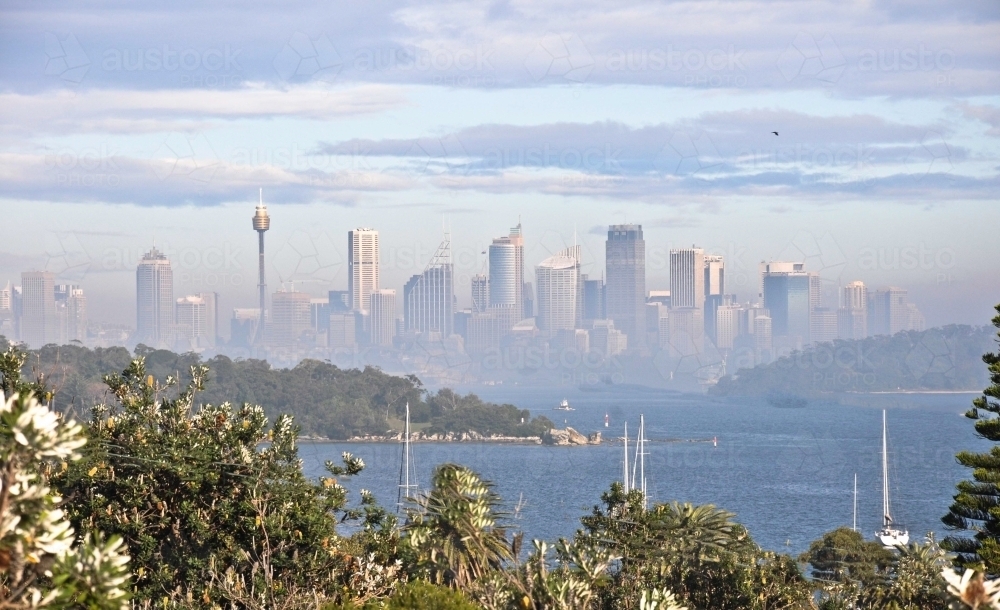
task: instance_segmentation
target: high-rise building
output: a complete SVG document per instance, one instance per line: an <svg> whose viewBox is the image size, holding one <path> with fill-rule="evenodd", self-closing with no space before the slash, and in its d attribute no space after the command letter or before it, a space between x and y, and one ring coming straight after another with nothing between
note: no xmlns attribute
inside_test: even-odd
<svg viewBox="0 0 1000 610"><path fill-rule="evenodd" d="M421 333L435 333L443 339L453 335L454 313L453 264L451 259L450 238L446 236L422 274L412 276L403 288L404 326L405 331L413 331Z"/></svg>
<svg viewBox="0 0 1000 610"><path fill-rule="evenodd" d="M883 290L878 290L868 293L868 305L867 309L868 327L869 336L882 335L891 335L909 328L910 314L907 299L907 290L896 287L890 287Z"/></svg>
<svg viewBox="0 0 1000 610"><path fill-rule="evenodd" d="M370 311L371 344L381 346L392 346L396 322L395 290L389 289L380 289L370 294L369 313Z"/></svg>
<svg viewBox="0 0 1000 610"><path fill-rule="evenodd" d="M328 301L331 313L340 312L348 312L353 310L349 291L337 290L328 291Z"/></svg>
<svg viewBox="0 0 1000 610"><path fill-rule="evenodd" d="M208 323L208 307L204 298L194 295L177 298L175 307L176 331L175 349L183 351L195 350L209 347Z"/></svg>
<svg viewBox="0 0 1000 610"><path fill-rule="evenodd" d="M260 310L256 308L235 308L233 312L230 325L230 339L228 345L235 348L247 348L251 347L257 334L256 330L259 322L260 314Z"/></svg>
<svg viewBox="0 0 1000 610"><path fill-rule="evenodd" d="M51 272L36 271L22 273L22 291L21 340L32 347L37 348L50 343L57 343L59 339L59 326L55 303L54 276Z"/></svg>
<svg viewBox="0 0 1000 610"><path fill-rule="evenodd" d="M732 305L736 302L735 295L729 294L710 294L705 296L704 309L704 321L705 327L704 332L706 337L714 343L718 340L716 327L717 321L716 313L719 307Z"/></svg>
<svg viewBox="0 0 1000 610"><path fill-rule="evenodd" d="M860 281L853 281L843 288L841 306L838 312L838 337L845 340L854 339L861 339L867 337L867 290L865 284Z"/></svg>
<svg viewBox="0 0 1000 610"><path fill-rule="evenodd" d="M489 288L489 276L485 274L477 274L471 277L472 305L472 311L478 313L485 312L490 303Z"/></svg>
<svg viewBox="0 0 1000 610"><path fill-rule="evenodd" d="M716 321L714 326L715 334L715 345L720 350L729 350L733 349L735 341L739 336L746 334L745 323L745 312L742 306L734 304L719 305L715 312Z"/></svg>
<svg viewBox="0 0 1000 610"><path fill-rule="evenodd" d="M567 248L544 260L536 266L535 273L537 288L538 316L538 328L550 336L561 330L574 330L580 325L582 316L582 288L580 275L581 257L581 247L577 245Z"/></svg>
<svg viewBox="0 0 1000 610"><path fill-rule="evenodd" d="M912 303L907 303L908 313L908 323L907 330L924 331L926 324L924 316L919 310L916 305Z"/></svg>
<svg viewBox="0 0 1000 610"><path fill-rule="evenodd" d="M720 295L725 293L725 288L724 257L721 255L704 255L704 287L706 296L713 295Z"/></svg>
<svg viewBox="0 0 1000 610"><path fill-rule="evenodd" d="M535 293L531 282L524 282L522 289L523 315L524 319L531 318L537 315Z"/></svg>
<svg viewBox="0 0 1000 610"><path fill-rule="evenodd" d="M609 226L606 244L606 274L605 297L607 318L614 320L615 328L626 335L628 345L632 348L641 348L644 344L645 336L645 244L641 225L624 224Z"/></svg>
<svg viewBox="0 0 1000 610"><path fill-rule="evenodd" d="M219 325L218 318L219 294L215 292L201 292L196 295L204 301L206 309L205 314L205 331L204 346L210 348L214 348L219 340Z"/></svg>
<svg viewBox="0 0 1000 610"><path fill-rule="evenodd" d="M796 345L810 342L810 326L814 303L818 302L818 284L815 280L817 273L805 271L803 263L772 263L765 264L763 275L763 297L764 305L770 313L772 337L787 337Z"/></svg>
<svg viewBox="0 0 1000 610"><path fill-rule="evenodd" d="M582 275L581 279L583 286L583 310L582 317L584 321L590 321L607 318L605 303L605 288L603 279L588 279L586 275Z"/></svg>
<svg viewBox="0 0 1000 610"><path fill-rule="evenodd" d="M136 342L145 344L151 347L168 347L167 342L171 334L171 328L174 322L173 278L170 263L165 254L153 247L140 261L136 269L137 306Z"/></svg>
<svg viewBox="0 0 1000 610"><path fill-rule="evenodd" d="M270 327L268 334L268 342L271 347L286 348L293 347L298 341L311 327L311 298L308 293L280 291L272 294Z"/></svg>
<svg viewBox="0 0 1000 610"><path fill-rule="evenodd" d="M516 309L515 322L523 317L523 295L524 273L522 229L520 223L511 229L509 235L493 239L488 249L489 265L489 302L491 307L512 308Z"/></svg>
<svg viewBox="0 0 1000 610"><path fill-rule="evenodd" d="M754 343L757 361L765 363L770 361L773 354L772 320L768 315L754 317Z"/></svg>
<svg viewBox="0 0 1000 610"><path fill-rule="evenodd" d="M830 308L818 307L812 310L810 321L810 341L814 343L831 342L838 338L838 312Z"/></svg>
<svg viewBox="0 0 1000 610"><path fill-rule="evenodd" d="M348 232L348 291L350 295L352 309L359 311L366 311L370 303L370 295L379 289L379 236L378 231L370 228L358 228Z"/></svg>
<svg viewBox="0 0 1000 610"><path fill-rule="evenodd" d="M695 307L672 307L669 312L669 336L671 356L676 357L704 353L704 309Z"/></svg>
<svg viewBox="0 0 1000 610"><path fill-rule="evenodd" d="M4 288L0 290L0 335L4 336L10 340L17 339L13 306L13 290L8 280Z"/></svg>
<svg viewBox="0 0 1000 610"><path fill-rule="evenodd" d="M670 279L671 307L676 308L703 308L707 292L705 281L709 273L705 260L704 251L700 248L693 247L689 249L670 250Z"/></svg>
<svg viewBox="0 0 1000 610"><path fill-rule="evenodd" d="M332 349L352 349L356 347L356 314L353 312L341 312L330 313L328 332L328 346Z"/></svg>
<svg viewBox="0 0 1000 610"><path fill-rule="evenodd" d="M78 285L62 284L55 286L55 302L59 328L58 343L68 343L74 341L85 342L87 338L87 318L86 297L82 289Z"/></svg>
<svg viewBox="0 0 1000 610"><path fill-rule="evenodd" d="M604 320L595 320L593 324L593 328L589 333L590 348L602 354L606 357L611 357L623 353L628 347L628 336L624 334L621 330L615 328L615 322L611 319Z"/></svg>

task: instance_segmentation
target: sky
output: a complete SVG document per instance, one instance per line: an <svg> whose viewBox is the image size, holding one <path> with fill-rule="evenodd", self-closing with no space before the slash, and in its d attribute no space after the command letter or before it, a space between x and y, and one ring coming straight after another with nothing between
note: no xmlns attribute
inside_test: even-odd
<svg viewBox="0 0 1000 610"><path fill-rule="evenodd" d="M1000 296L1000 2L891 1L505 2L174 2L154 7L128 2L7 2L0 7L0 282L18 283L22 270L46 269L86 290L91 321L135 325L135 261L154 244L169 255L175 271L175 296L216 290L223 309L254 306L257 242L250 220L261 191L273 222L267 241L269 289L296 289L316 294L346 287L346 231L361 226L380 230L383 287L398 289L423 268L447 233L451 237L459 305L469 305L469 277L484 270L485 246L520 221L524 229L526 271L566 245L582 244L584 272L599 278L604 266L604 238L609 224L641 223L647 246L647 289L668 289L668 250L695 245L726 257L727 290L743 301L755 298L760 260L798 260L822 276L826 306L837 306L837 288L851 281L906 288L931 325L987 323Z"/></svg>

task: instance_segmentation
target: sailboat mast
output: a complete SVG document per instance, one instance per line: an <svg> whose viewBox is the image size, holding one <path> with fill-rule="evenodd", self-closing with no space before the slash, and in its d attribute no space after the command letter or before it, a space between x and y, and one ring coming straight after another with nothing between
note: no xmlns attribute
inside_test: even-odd
<svg viewBox="0 0 1000 610"><path fill-rule="evenodd" d="M852 530L856 532L857 530L857 475L855 472L854 477L854 490L853 507L853 511Z"/></svg>
<svg viewBox="0 0 1000 610"><path fill-rule="evenodd" d="M404 446L405 466L405 487L408 493L410 486L410 415L409 405L407 400L405 411L405 442Z"/></svg>
<svg viewBox="0 0 1000 610"><path fill-rule="evenodd" d="M646 479L644 473L644 457L646 453L645 448L646 441L644 433L644 415L640 415L640 430L639 434L641 451L640 452L640 476L641 488L643 499L643 508L647 508L647 494Z"/></svg>
<svg viewBox="0 0 1000 610"><path fill-rule="evenodd" d="M886 411L883 410L882 458L883 482L883 516L884 526L888 527L893 522L890 515L889 498L888 464L887 463L887 442L886 419Z"/></svg>
<svg viewBox="0 0 1000 610"><path fill-rule="evenodd" d="M627 495L629 491L629 478L628 455L628 441L627 422L625 422L624 437L624 447L623 470L623 483L624 491Z"/></svg>

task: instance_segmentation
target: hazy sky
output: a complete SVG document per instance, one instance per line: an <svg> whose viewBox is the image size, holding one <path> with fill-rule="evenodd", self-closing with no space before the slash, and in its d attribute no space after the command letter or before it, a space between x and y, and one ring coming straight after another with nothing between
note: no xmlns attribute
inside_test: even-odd
<svg viewBox="0 0 1000 610"><path fill-rule="evenodd" d="M585 2L405 3L171 2L168 9L79 0L64 3L4 2L0 14L0 280L18 281L22 270L47 268L86 289L91 320L134 324L135 259L155 241L174 261L176 296L210 289L221 293L223 309L254 305L256 238L249 221L261 187L271 214L269 282L315 293L346 288L346 231L367 225L381 230L383 287L397 288L425 264L447 229L452 233L460 305L469 303L468 276L482 269L484 245L522 219L528 269L576 238L583 245L586 273L600 276L608 223L642 223L647 244L649 289L668 288L667 251L692 244L726 255L728 290L744 301L755 296L757 263L763 259L803 260L825 279L827 305L836 305L836 287L853 280L906 287L931 324L986 323L1000 295L1000 3L963 1L589 3Z"/></svg>

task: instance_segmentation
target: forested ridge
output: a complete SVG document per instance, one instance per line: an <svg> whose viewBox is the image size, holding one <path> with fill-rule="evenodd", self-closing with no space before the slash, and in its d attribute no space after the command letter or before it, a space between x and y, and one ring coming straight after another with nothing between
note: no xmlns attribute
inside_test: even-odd
<svg viewBox="0 0 1000 610"><path fill-rule="evenodd" d="M843 340L813 345L764 365L742 369L724 377L710 390L710 394L777 397L798 396L807 397L839 392L924 391L975 390L988 381L982 363L982 355L995 347L994 335L988 326L950 325L921 331L905 331L889 336L882 335L858 340Z"/></svg>
<svg viewBox="0 0 1000 610"><path fill-rule="evenodd" d="M31 379L41 375L53 392L53 406L58 411L75 413L78 418L86 418L91 404L106 398L105 376L123 371L135 356L143 356L149 373L160 380L173 375L182 383L189 381L191 366L203 364L210 368L204 390L197 396L198 404L248 403L261 405L271 420L282 414L292 415L302 434L338 439L367 434L383 434L397 426L409 402L412 423L436 433L476 431L481 434L521 437L538 436L553 425L545 416L532 418L530 412L513 406L484 402L474 394L460 395L447 388L434 392L426 390L415 375L400 377L387 374L375 367L360 369L342 369L327 362L306 359L291 369L272 368L266 361L254 359L236 360L220 355L204 361L195 353L180 354L139 345L133 354L123 347L89 348L72 345L49 345L28 352L23 373ZM0 348L7 349L7 340L0 338Z"/></svg>

